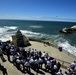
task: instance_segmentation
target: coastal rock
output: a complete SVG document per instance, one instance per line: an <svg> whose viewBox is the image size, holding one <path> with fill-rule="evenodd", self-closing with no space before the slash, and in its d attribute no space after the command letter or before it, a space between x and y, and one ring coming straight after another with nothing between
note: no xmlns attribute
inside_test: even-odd
<svg viewBox="0 0 76 75"><path fill-rule="evenodd" d="M75 31L76 31L76 25L75 25L70 28Z"/></svg>
<svg viewBox="0 0 76 75"><path fill-rule="evenodd" d="M71 31L71 29L67 28L63 28L63 29L58 32L61 32L67 34L73 33Z"/></svg>
<svg viewBox="0 0 76 75"><path fill-rule="evenodd" d="M63 28L62 31L62 32L67 33L67 28Z"/></svg>
<svg viewBox="0 0 76 75"><path fill-rule="evenodd" d="M15 46L22 47L30 46L31 45L29 41L29 38L28 38L22 34L20 30L18 30L15 35L12 35L12 37L10 37L11 44L12 42Z"/></svg>

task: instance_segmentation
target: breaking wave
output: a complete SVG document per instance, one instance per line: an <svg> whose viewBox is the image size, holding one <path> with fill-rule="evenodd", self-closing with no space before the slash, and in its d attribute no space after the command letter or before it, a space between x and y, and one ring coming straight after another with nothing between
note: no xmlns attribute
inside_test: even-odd
<svg viewBox="0 0 76 75"><path fill-rule="evenodd" d="M65 50L76 56L76 47L71 45L68 41L64 41L66 42L61 43L63 42L58 42L59 47L60 46Z"/></svg>
<svg viewBox="0 0 76 75"><path fill-rule="evenodd" d="M53 41L57 44L59 45L57 46L61 46L63 49L64 50L76 56L76 46L71 45L68 40L67 40L62 37L59 37Z"/></svg>
<svg viewBox="0 0 76 75"><path fill-rule="evenodd" d="M0 27L0 40L5 41L9 40L11 35L12 35L16 32L17 28L16 26L3 26L5 27ZM10 30L11 30L11 31L10 32Z"/></svg>
<svg viewBox="0 0 76 75"><path fill-rule="evenodd" d="M48 35L45 34L34 32L26 30L21 30L22 33L28 37L30 37L40 39L44 39L50 35Z"/></svg>
<svg viewBox="0 0 76 75"><path fill-rule="evenodd" d="M4 26L4 28L9 29L13 29L14 30L18 28L15 26Z"/></svg>

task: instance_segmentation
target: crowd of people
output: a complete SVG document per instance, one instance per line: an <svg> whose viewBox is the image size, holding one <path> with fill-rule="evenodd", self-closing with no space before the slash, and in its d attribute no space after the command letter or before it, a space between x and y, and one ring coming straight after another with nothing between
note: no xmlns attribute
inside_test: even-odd
<svg viewBox="0 0 76 75"><path fill-rule="evenodd" d="M0 56L2 60L2 61L6 61L3 55L4 54L6 54L8 61L11 62L12 61L13 65L17 67L18 70L21 70L25 72L26 71L31 71L30 68L37 70L35 71L40 71L38 70L44 68L47 70L45 71L51 72L52 75L73 75L71 74L76 75L74 72L74 70L76 66L76 61L75 61L72 63L71 64L69 68L68 67L66 72L65 70L65 74L63 74L61 68L60 70L61 66L60 62L57 62L55 58L54 60L54 58L49 56L47 52L46 54L44 50L44 52L40 51L37 51L37 49L32 49L30 48L26 49L25 47L25 49L22 47L15 47L13 44L4 42L0 42ZM11 59L10 57L12 56L12 60Z"/></svg>

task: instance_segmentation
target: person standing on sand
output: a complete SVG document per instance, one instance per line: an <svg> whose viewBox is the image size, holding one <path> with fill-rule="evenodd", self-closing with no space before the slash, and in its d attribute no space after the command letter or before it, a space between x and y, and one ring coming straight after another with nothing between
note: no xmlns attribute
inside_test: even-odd
<svg viewBox="0 0 76 75"><path fill-rule="evenodd" d="M38 72L39 70L39 59L35 59L34 65L35 63L35 68Z"/></svg>
<svg viewBox="0 0 76 75"><path fill-rule="evenodd" d="M63 75L61 68L60 71L57 72L56 75Z"/></svg>
<svg viewBox="0 0 76 75"><path fill-rule="evenodd" d="M5 67L0 64L0 69L3 73L3 75L8 75L7 70Z"/></svg>
<svg viewBox="0 0 76 75"><path fill-rule="evenodd" d="M20 71L20 67L21 61L18 57L16 60L16 66Z"/></svg>
<svg viewBox="0 0 76 75"><path fill-rule="evenodd" d="M71 68L74 70L76 66L76 62L75 60L72 64L71 62Z"/></svg>
<svg viewBox="0 0 76 75"><path fill-rule="evenodd" d="M30 72L30 64L29 60L26 60L26 62L24 64L26 70Z"/></svg>
<svg viewBox="0 0 76 75"><path fill-rule="evenodd" d="M10 47L8 46L6 46L6 52L8 60L9 62L10 60Z"/></svg>
<svg viewBox="0 0 76 75"><path fill-rule="evenodd" d="M3 62L5 62L6 61L3 55L3 52L1 48L0 49L0 57Z"/></svg>
<svg viewBox="0 0 76 75"><path fill-rule="evenodd" d="M46 62L46 69L49 73L50 67L51 69L52 64L48 59Z"/></svg>
<svg viewBox="0 0 76 75"><path fill-rule="evenodd" d="M64 75L68 75L68 74L66 70Z"/></svg>
<svg viewBox="0 0 76 75"><path fill-rule="evenodd" d="M57 70L58 72L61 66L60 62L58 62L57 65Z"/></svg>
<svg viewBox="0 0 76 75"><path fill-rule="evenodd" d="M57 48L60 50L58 51L62 51L62 47Z"/></svg>

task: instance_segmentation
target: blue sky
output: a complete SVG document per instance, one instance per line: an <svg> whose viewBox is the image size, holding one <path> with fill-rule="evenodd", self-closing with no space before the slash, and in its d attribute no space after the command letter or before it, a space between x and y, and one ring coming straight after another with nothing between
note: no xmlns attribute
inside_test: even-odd
<svg viewBox="0 0 76 75"><path fill-rule="evenodd" d="M42 20L55 20L53 19L60 20L71 20L69 19L74 20L76 20L76 0L0 0L0 19L32 19L39 20L37 19Z"/></svg>

